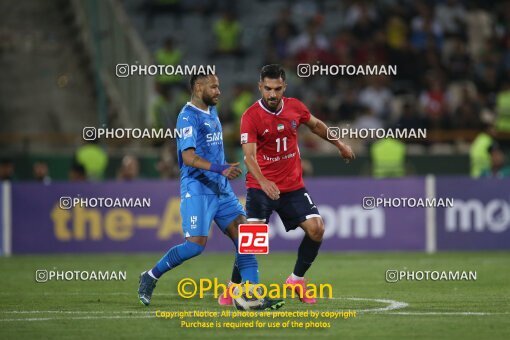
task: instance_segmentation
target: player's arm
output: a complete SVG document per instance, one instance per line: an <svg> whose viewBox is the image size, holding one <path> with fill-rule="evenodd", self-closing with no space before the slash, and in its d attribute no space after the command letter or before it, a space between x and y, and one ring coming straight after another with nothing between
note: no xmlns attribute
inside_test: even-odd
<svg viewBox="0 0 510 340"><path fill-rule="evenodd" d="M231 180L236 178L241 175L242 172L240 168L238 168L239 162L235 163L221 164L213 164L203 158L199 156L195 153L195 148L188 148L182 152L183 163L187 166L209 171L215 172L221 174Z"/></svg>
<svg viewBox="0 0 510 340"><path fill-rule="evenodd" d="M259 183L261 187L261 189L265 192L267 196L274 200L278 199L280 192L276 184L268 179L263 175L261 170L256 159L257 147L256 143L246 143L242 145L246 165L248 170L252 175Z"/></svg>
<svg viewBox="0 0 510 340"><path fill-rule="evenodd" d="M344 143L339 140L332 140L327 138L327 132L328 128L326 124L319 119L310 114L310 119L305 123L312 132L320 137L325 140L329 142L337 147L339 151L341 156L347 161L355 159L355 155L350 146Z"/></svg>

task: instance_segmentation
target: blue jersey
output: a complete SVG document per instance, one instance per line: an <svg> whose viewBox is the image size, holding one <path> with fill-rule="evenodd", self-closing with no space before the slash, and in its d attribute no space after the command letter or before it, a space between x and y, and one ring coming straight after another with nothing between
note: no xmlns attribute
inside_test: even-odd
<svg viewBox="0 0 510 340"><path fill-rule="evenodd" d="M214 106L209 106L209 112L202 110L188 102L183 108L179 114L177 121L177 128L180 133L177 140L178 160L180 169L181 189L181 196L189 195L226 194L233 192L226 176L209 171L187 166L183 163L182 152L189 148L194 148L197 155L206 160L214 164L226 164L223 144L222 127L218 117L217 111Z"/></svg>

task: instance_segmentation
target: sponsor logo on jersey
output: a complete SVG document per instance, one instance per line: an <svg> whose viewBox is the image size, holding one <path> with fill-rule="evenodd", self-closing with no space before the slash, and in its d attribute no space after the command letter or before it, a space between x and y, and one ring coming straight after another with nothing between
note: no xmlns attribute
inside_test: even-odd
<svg viewBox="0 0 510 340"><path fill-rule="evenodd" d="M282 124L278 124L277 129L278 132L280 132L284 130L284 125Z"/></svg>
<svg viewBox="0 0 510 340"><path fill-rule="evenodd" d="M241 136L241 144L249 143L248 142L248 133L242 133Z"/></svg>
<svg viewBox="0 0 510 340"><path fill-rule="evenodd" d="M191 229L195 229L197 226L197 224L198 216L191 216L190 220L191 224Z"/></svg>
<svg viewBox="0 0 510 340"><path fill-rule="evenodd" d="M294 119L293 121L292 119L291 124L292 129L294 129L294 131L297 127L297 123Z"/></svg>
<svg viewBox="0 0 510 340"><path fill-rule="evenodd" d="M185 139L192 136L192 126L187 127L183 128L183 138Z"/></svg>
<svg viewBox="0 0 510 340"><path fill-rule="evenodd" d="M210 133L206 135L207 144L208 143L215 142L224 140L223 139L222 136L222 132L213 132L215 133Z"/></svg>
<svg viewBox="0 0 510 340"><path fill-rule="evenodd" d="M265 129L262 135L263 136L267 133L269 133L269 129Z"/></svg>
<svg viewBox="0 0 510 340"><path fill-rule="evenodd" d="M215 122L211 121L209 122L205 122L204 125L205 125L212 129L215 129L217 125L216 124Z"/></svg>

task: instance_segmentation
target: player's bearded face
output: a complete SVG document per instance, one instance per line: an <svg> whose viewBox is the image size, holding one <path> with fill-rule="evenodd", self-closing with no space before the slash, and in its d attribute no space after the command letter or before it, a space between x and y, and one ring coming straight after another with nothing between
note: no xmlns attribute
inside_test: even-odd
<svg viewBox="0 0 510 340"><path fill-rule="evenodd" d="M219 97L221 93L219 89L219 82L217 77L215 76L211 76L206 79L208 80L204 82L202 94L202 99L205 104L209 106L214 106L218 103L219 99Z"/></svg>
<svg viewBox="0 0 510 340"><path fill-rule="evenodd" d="M264 78L259 84L259 89L261 93L263 102L270 110L275 111L279 108L286 86L285 81L281 78L276 79Z"/></svg>

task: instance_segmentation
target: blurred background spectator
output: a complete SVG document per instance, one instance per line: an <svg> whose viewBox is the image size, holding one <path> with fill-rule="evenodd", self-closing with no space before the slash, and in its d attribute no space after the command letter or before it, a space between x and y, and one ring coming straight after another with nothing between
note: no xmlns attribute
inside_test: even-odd
<svg viewBox="0 0 510 340"><path fill-rule="evenodd" d="M121 166L118 173L118 180L125 181L130 181L138 178L140 173L140 165L138 160L135 156L131 155L125 155L122 160Z"/></svg>
<svg viewBox="0 0 510 340"><path fill-rule="evenodd" d="M5 159L0 159L0 180L12 180L16 177L14 175L15 171L15 168L14 163L12 159L4 158Z"/></svg>
<svg viewBox="0 0 510 340"><path fill-rule="evenodd" d="M506 158L504 153L500 147L497 143L493 143L488 150L490 157L490 167L484 170L481 175L482 178L510 178L510 166L505 166Z"/></svg>
<svg viewBox="0 0 510 340"><path fill-rule="evenodd" d="M48 164L45 162L38 161L33 164L33 177L36 181L41 182L45 184L49 184L51 181L51 177L50 179Z"/></svg>
<svg viewBox="0 0 510 340"><path fill-rule="evenodd" d="M480 177L483 171L490 167L490 160L489 147L495 142L494 138L496 131L493 125L493 118L487 114L486 114L484 118L484 125L485 129L477 135L470 148L471 177L475 178Z"/></svg>
<svg viewBox="0 0 510 340"><path fill-rule="evenodd" d="M92 141L89 141L85 144L78 148L75 154L75 162L82 165L85 169L88 180L99 180L103 179L108 163L108 156L104 149L97 143L100 142L96 139Z"/></svg>
<svg viewBox="0 0 510 340"><path fill-rule="evenodd" d="M215 22L213 26L213 30L216 41L216 47L213 55L217 56L224 55L230 55L238 57L242 57L244 53L241 46L242 25L236 18L235 14L231 11L225 11L220 19Z"/></svg>
<svg viewBox="0 0 510 340"><path fill-rule="evenodd" d="M181 64L182 60L182 53L175 45L173 38L167 37L164 42L163 46L155 52L155 60L158 65L163 65L176 66ZM161 74L157 76L157 84L160 92L165 96L169 92L176 87L180 88L185 87L184 82L183 76L176 74L170 74L172 75L165 74Z"/></svg>
<svg viewBox="0 0 510 340"><path fill-rule="evenodd" d="M69 181L74 182L79 182L86 181L87 179L86 171L84 166L78 163L74 162L71 167L71 168L69 172Z"/></svg>
<svg viewBox="0 0 510 340"><path fill-rule="evenodd" d="M386 138L377 141L372 144L371 149L372 171L373 178L391 178L404 177L406 174L405 162L406 150L405 144L398 140L390 138Z"/></svg>

